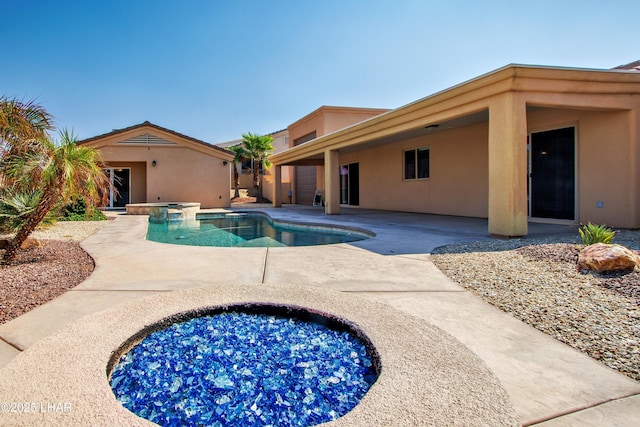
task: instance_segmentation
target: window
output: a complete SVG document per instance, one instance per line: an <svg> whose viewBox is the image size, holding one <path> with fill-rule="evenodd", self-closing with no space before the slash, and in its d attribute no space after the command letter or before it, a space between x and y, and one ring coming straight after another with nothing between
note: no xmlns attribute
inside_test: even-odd
<svg viewBox="0 0 640 427"><path fill-rule="evenodd" d="M316 131L314 131L310 133L298 138L294 140L294 146L297 146L304 143L312 140L316 138Z"/></svg>
<svg viewBox="0 0 640 427"><path fill-rule="evenodd" d="M264 171L263 164L264 163L255 161L252 159L247 159L242 162L242 171L244 171L244 173L252 173L254 163L258 164L258 169L260 174L264 174Z"/></svg>
<svg viewBox="0 0 640 427"><path fill-rule="evenodd" d="M404 151L404 180L421 179L429 178L429 147L424 147L421 148Z"/></svg>

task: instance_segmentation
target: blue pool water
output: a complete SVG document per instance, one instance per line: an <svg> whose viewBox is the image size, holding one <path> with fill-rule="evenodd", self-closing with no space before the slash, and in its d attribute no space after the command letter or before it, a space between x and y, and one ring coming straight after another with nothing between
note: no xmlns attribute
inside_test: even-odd
<svg viewBox="0 0 640 427"><path fill-rule="evenodd" d="M365 345L349 332L341 332L314 322L272 315L227 312L215 315L194 318L150 334L129 352L121 357L111 373L110 384L117 399L125 407L139 416L163 426L312 426L338 418L351 410L376 380L377 374Z"/></svg>
<svg viewBox="0 0 640 427"><path fill-rule="evenodd" d="M157 223L153 222L149 223L147 235L148 240L164 243L198 246L242 247L308 246L352 242L369 238L361 233L331 229L324 227L293 224L275 223L266 216L261 214L234 213L217 215L204 219L182 220L174 220Z"/></svg>

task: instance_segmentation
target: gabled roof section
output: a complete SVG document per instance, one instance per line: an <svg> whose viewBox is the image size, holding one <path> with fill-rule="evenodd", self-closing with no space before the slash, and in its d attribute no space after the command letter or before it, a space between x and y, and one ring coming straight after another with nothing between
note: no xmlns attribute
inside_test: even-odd
<svg viewBox="0 0 640 427"><path fill-rule="evenodd" d="M226 148L232 147L235 146L242 144L243 140L241 139L237 139L235 140L228 141L217 143L216 145L217 147Z"/></svg>
<svg viewBox="0 0 640 427"><path fill-rule="evenodd" d="M627 70L640 71L640 60L639 60L626 64L617 66L612 69L619 70Z"/></svg>
<svg viewBox="0 0 640 427"><path fill-rule="evenodd" d="M233 157L233 153L225 149L154 124L146 120L145 122L122 129L117 129L107 133L79 141L79 145L87 144L99 148L108 145L135 145L176 146L181 145L222 158Z"/></svg>

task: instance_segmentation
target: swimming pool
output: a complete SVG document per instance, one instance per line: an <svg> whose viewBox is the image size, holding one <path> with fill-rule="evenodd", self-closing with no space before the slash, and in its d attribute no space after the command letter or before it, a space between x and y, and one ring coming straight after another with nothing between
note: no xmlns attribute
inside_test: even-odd
<svg viewBox="0 0 640 427"><path fill-rule="evenodd" d="M198 246L235 247L271 247L294 246L307 246L354 242L372 237L364 232L325 226L290 223L272 220L267 215L256 213L225 213L221 214L206 214L195 219L175 220L158 222L150 221L148 226L147 240L163 243Z"/></svg>

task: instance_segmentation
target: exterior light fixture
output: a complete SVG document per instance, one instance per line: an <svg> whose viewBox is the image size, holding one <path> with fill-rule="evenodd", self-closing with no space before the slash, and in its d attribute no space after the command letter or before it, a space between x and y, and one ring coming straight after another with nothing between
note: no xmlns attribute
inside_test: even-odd
<svg viewBox="0 0 640 427"><path fill-rule="evenodd" d="M228 163L228 161L224 160L222 162L223 167L224 165L225 167Z"/></svg>
<svg viewBox="0 0 640 427"><path fill-rule="evenodd" d="M439 127L439 124L431 124L433 125L429 125L424 128L428 131L433 131Z"/></svg>
<svg viewBox="0 0 640 427"><path fill-rule="evenodd" d="M156 160L152 160L151 164L154 168L155 167L157 166L157 162Z"/></svg>

